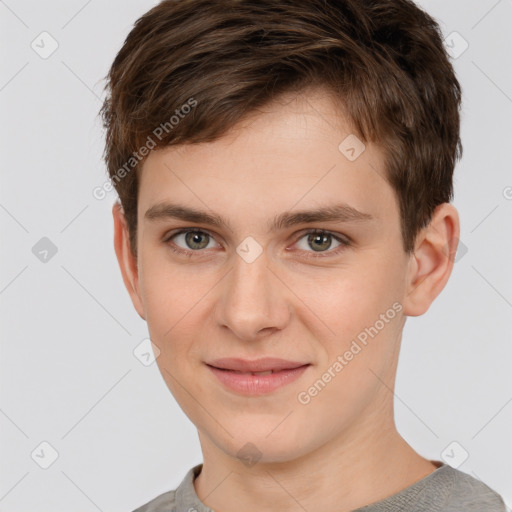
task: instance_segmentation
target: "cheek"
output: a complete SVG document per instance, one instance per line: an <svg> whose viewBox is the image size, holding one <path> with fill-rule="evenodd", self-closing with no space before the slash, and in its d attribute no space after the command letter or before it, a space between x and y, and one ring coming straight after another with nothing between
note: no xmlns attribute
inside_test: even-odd
<svg viewBox="0 0 512 512"><path fill-rule="evenodd" d="M164 251L160 248L147 247L141 252L139 266L139 286L147 317L148 327L153 330L154 334L160 338L167 333L171 334L180 320L193 312L194 307L205 293L214 286L213 276L210 283L204 271L200 278L193 268L171 262Z"/></svg>
<svg viewBox="0 0 512 512"><path fill-rule="evenodd" d="M201 360L201 348L205 346L211 333L207 327L207 321L211 311L211 297L219 278L214 272L199 272L193 264L189 266L172 263L160 253L149 250L141 255L139 276L140 280L139 284L146 315L146 319L151 340L161 352L156 360L162 374L173 394L181 391L171 375L176 376L180 382L193 382L194 374Z"/></svg>
<svg viewBox="0 0 512 512"><path fill-rule="evenodd" d="M315 289L308 280L294 281L308 298L307 304L320 318L314 321L318 328L315 337L317 343L316 350L319 356L317 370L299 391L303 394L297 397L300 409L308 415L311 428L322 428L322 424L341 425L355 417L371 402L381 386L381 379L386 381L388 373L395 363L395 357L402 325L402 307L397 290L390 285L394 275L384 273L380 270L372 275L361 272L343 272L343 277L337 280L331 279L317 280ZM308 315L307 308L303 307L304 315Z"/></svg>
<svg viewBox="0 0 512 512"><path fill-rule="evenodd" d="M200 348L198 341L204 338L202 329L205 303L201 299L212 286L188 271L184 271L181 266L153 262L147 259L141 266L143 270L140 286L146 313L146 317L150 338L160 351L156 361L160 372L170 391L187 415L192 407L189 393L195 385L196 373L201 355L191 353Z"/></svg>
<svg viewBox="0 0 512 512"><path fill-rule="evenodd" d="M291 283L291 287L299 300L295 301L295 311L302 316L302 322L311 325L316 322L319 330L315 333L325 340L332 340L333 345L338 345L342 342L351 339L366 328L372 325L396 303L401 301L400 270L396 264L387 264L384 259L370 261L370 258L361 258L358 263L345 268L331 269L316 269L301 273L297 272L283 275L283 282ZM396 309L389 312L394 318Z"/></svg>
<svg viewBox="0 0 512 512"><path fill-rule="evenodd" d="M305 305L297 306L302 312L301 323L310 327L317 342L318 368L309 385L314 387L312 393L322 390L313 401L319 406L331 410L326 404L333 405L343 403L348 417L357 412L349 409L367 403L376 391L379 381L376 375L381 376L393 365L403 321L400 288L397 282L400 272L397 266L387 264L382 260L347 269L340 269L338 273L329 272L313 281L308 277L295 278L294 284L297 288L297 296L306 297ZM311 316L311 310L317 315ZM302 389L309 395L307 389Z"/></svg>

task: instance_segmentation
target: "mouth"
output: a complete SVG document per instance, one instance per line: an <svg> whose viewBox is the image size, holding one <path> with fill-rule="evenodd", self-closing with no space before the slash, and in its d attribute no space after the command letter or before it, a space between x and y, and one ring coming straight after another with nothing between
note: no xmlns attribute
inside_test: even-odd
<svg viewBox="0 0 512 512"><path fill-rule="evenodd" d="M256 396L271 393L287 385L300 378L311 364L272 359L253 361L234 360L217 360L215 364L207 363L206 365L221 384L232 392L239 394ZM222 367L227 365L239 367L231 368ZM267 368L260 368L266 364ZM240 366L246 367L240 370Z"/></svg>
<svg viewBox="0 0 512 512"><path fill-rule="evenodd" d="M220 370L224 372L230 372L237 373L241 375L271 375L274 373L281 372L284 370L267 370L263 372L242 372L239 370L229 370L226 368L217 368L217 370ZM216 368L214 365L212 368Z"/></svg>
<svg viewBox="0 0 512 512"><path fill-rule="evenodd" d="M292 361L273 357L266 357L255 360L248 360L237 358L225 358L217 359L206 364L216 369L231 371L236 373L252 375L268 375L285 370L293 370L311 364L307 362Z"/></svg>
<svg viewBox="0 0 512 512"><path fill-rule="evenodd" d="M213 368L226 372L231 372L235 374L246 375L261 376L270 375L276 373L281 373L286 371L293 370L300 368L304 366L309 366L307 363L306 365L302 365L294 368L277 370L269 370L257 372L249 372L230 369L220 368L216 367L212 365L207 365Z"/></svg>

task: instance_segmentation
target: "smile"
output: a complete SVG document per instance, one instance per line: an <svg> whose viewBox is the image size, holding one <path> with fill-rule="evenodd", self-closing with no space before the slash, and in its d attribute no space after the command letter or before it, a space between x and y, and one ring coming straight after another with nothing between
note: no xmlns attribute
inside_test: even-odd
<svg viewBox="0 0 512 512"><path fill-rule="evenodd" d="M278 370L269 370L258 372L250 372L235 370L217 368L210 365L206 365L209 369L225 387L232 391L247 395L260 395L270 393L298 379L306 371L310 364L299 366L300 367Z"/></svg>

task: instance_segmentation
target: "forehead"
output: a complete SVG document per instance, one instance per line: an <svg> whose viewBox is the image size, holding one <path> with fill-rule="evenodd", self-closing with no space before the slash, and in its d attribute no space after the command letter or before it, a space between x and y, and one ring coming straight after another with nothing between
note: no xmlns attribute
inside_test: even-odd
<svg viewBox="0 0 512 512"><path fill-rule="evenodd" d="M269 216L294 208L304 209L343 202L361 211L373 210L378 218L380 209L385 210L394 207L394 193L384 177L384 160L382 151L372 144L363 144L329 95L320 91L285 96L253 112L225 134L213 142L172 146L153 151L144 162L139 191L139 215L143 216L146 211L156 204L166 201L185 203L203 210L207 209L225 213L224 217L235 217L252 211L254 219L264 216L267 224Z"/></svg>

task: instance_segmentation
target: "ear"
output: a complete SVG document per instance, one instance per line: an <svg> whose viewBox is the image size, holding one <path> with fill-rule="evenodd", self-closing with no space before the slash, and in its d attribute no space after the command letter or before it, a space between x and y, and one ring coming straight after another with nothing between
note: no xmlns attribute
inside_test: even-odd
<svg viewBox="0 0 512 512"><path fill-rule="evenodd" d="M407 280L407 289L404 301L404 314L410 316L418 316L424 314L445 286L451 274L459 240L460 228L459 216L455 207L448 203L442 203L435 209L430 223L417 235L414 252L410 256Z"/></svg>
<svg viewBox="0 0 512 512"><path fill-rule="evenodd" d="M127 224L121 204L117 200L112 209L114 224L114 247L124 283L130 295L133 304L140 317L145 320L145 312L139 289L139 285L137 259L133 254L130 247L129 238L129 232Z"/></svg>

